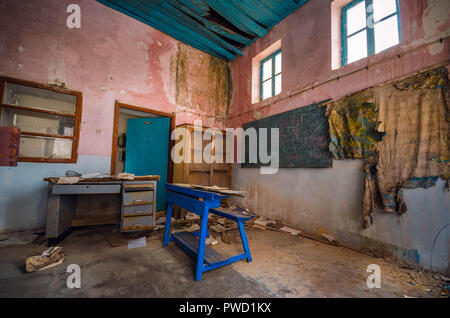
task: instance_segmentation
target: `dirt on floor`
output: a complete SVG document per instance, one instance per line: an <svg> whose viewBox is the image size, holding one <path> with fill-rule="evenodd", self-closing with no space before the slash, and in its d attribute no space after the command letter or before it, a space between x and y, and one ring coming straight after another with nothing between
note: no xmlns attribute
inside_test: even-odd
<svg viewBox="0 0 450 318"><path fill-rule="evenodd" d="M173 243L166 247L162 246L163 230L125 236L114 226L99 226L75 229L57 245L64 247L65 259L63 264L42 271L25 273L25 257L41 254L47 247L46 241L41 238L30 244L0 246L0 297L228 297L415 297L441 297L446 294L441 281L432 277L432 273L389 262L340 247L328 245L300 236L266 229L248 228L247 233L253 260L249 263L242 261L204 273L201 281L194 281L194 260ZM238 233L230 231L226 244L218 235L214 248L223 255L230 256L243 252ZM68 264L78 264L81 270L81 288L69 289L66 284L69 275L66 271ZM368 288L366 283L370 273L365 270L371 264L377 264L381 270L381 288ZM146 247L128 249L128 241L146 235Z"/></svg>

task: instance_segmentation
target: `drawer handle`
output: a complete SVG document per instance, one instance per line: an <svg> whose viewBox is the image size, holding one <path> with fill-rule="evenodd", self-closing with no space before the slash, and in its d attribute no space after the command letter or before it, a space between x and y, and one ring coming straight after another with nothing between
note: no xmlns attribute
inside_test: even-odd
<svg viewBox="0 0 450 318"><path fill-rule="evenodd" d="M133 202L141 202L144 200L142 199L137 199L133 200Z"/></svg>
<svg viewBox="0 0 450 318"><path fill-rule="evenodd" d="M137 210L137 211L134 212L136 213L143 213L145 211L141 210Z"/></svg>

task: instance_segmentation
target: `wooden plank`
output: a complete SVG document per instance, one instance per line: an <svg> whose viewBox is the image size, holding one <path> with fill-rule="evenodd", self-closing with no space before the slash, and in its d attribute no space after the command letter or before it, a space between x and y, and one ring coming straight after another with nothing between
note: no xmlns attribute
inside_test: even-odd
<svg viewBox="0 0 450 318"><path fill-rule="evenodd" d="M191 254L196 256L198 253L199 239L188 232L178 232L171 235L175 240L178 243L189 250ZM210 246L205 246L204 257L204 261L209 264L226 261L227 260Z"/></svg>
<svg viewBox="0 0 450 318"><path fill-rule="evenodd" d="M237 48L222 39L203 26L179 9L169 4L168 2L163 1L158 5L151 6L153 9L159 12L165 16L178 22L195 32L225 49L239 55L243 55L243 53Z"/></svg>
<svg viewBox="0 0 450 318"><path fill-rule="evenodd" d="M38 133L30 132L26 132L22 131L21 134L22 135L26 136L43 137L53 138L66 139L70 139L72 140L76 137L72 136L69 136L52 134Z"/></svg>
<svg viewBox="0 0 450 318"><path fill-rule="evenodd" d="M259 8L264 6L259 6L257 7L249 5L250 4L246 1L238 0L231 0L234 6L246 14L255 21L264 26L267 27L271 26L275 21L278 21L278 16L274 15L270 10L266 10L267 12L264 11ZM269 14L267 13L270 12Z"/></svg>
<svg viewBox="0 0 450 318"><path fill-rule="evenodd" d="M209 7L200 1L196 4L189 0L174 0L177 2L183 5L191 11L200 16L205 16L209 14L208 11ZM169 2L174 2L172 1L171 1Z"/></svg>
<svg viewBox="0 0 450 318"><path fill-rule="evenodd" d="M234 25L238 28L242 30L247 33L261 37L265 36L267 33L267 29L263 28L244 13L239 10L230 3L225 4L225 3L219 0L204 0L208 5Z"/></svg>
<svg viewBox="0 0 450 318"><path fill-rule="evenodd" d="M249 43L252 39L239 34L223 26L208 20L201 15L198 14L189 8L182 5L180 5L180 9L184 12L202 23L205 27L214 32L226 38L245 45L245 44ZM179 2L181 0L167 0L171 3L175 2ZM190 0L186 0L187 3Z"/></svg>
<svg viewBox="0 0 450 318"><path fill-rule="evenodd" d="M249 220L254 217L240 212L229 210L231 209L220 208L216 208L214 209L210 209L210 212L225 218L236 221L245 221Z"/></svg>
<svg viewBox="0 0 450 318"><path fill-rule="evenodd" d="M130 218L131 217L149 216L150 216L154 214L153 212L145 212L143 213L136 213L130 214L124 213L123 216L126 217Z"/></svg>
<svg viewBox="0 0 450 318"><path fill-rule="evenodd" d="M37 112L54 115L70 117L76 117L76 115L74 114L64 113L56 111L49 110L40 108L29 107L16 105L4 104L0 104L0 107L6 107L6 108L22 110L26 111Z"/></svg>

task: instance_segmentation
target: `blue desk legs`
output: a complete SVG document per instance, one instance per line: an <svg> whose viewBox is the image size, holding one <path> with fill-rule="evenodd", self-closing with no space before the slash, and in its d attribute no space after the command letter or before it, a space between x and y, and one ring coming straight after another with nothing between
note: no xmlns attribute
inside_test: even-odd
<svg viewBox="0 0 450 318"><path fill-rule="evenodd" d="M167 207L166 220L165 230L164 239L163 245L166 246L168 245L170 233L170 229L172 210L172 205L170 202Z"/></svg>
<svg viewBox="0 0 450 318"><path fill-rule="evenodd" d="M200 233L198 251L196 266L195 280L197 281L201 280L203 269L204 258L205 246L205 241L208 230L207 231L208 216L208 212L209 208L205 206L203 213L201 217L201 222Z"/></svg>
<svg viewBox="0 0 450 318"><path fill-rule="evenodd" d="M242 243L243 244L243 248L247 257L247 262L251 262L252 260L248 243L244 227L242 222L240 221L238 221L238 226Z"/></svg>

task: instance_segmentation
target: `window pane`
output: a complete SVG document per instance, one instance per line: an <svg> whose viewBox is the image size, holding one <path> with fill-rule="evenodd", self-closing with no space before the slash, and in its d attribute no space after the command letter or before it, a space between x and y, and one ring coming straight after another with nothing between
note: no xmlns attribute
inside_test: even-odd
<svg viewBox="0 0 450 318"><path fill-rule="evenodd" d="M396 2L396 0L373 0L373 7L374 21L377 21L397 11Z"/></svg>
<svg viewBox="0 0 450 318"><path fill-rule="evenodd" d="M281 58L281 54L280 52L277 56L276 54L275 61L275 74L281 73L282 68L281 65L282 65L281 62L282 62Z"/></svg>
<svg viewBox="0 0 450 318"><path fill-rule="evenodd" d="M57 135L68 136L73 136L75 119L72 117L68 117L48 114L30 111L12 109L8 108L2 108L1 119L0 125L5 126L12 126L19 127L23 133L24 132L40 133Z"/></svg>
<svg viewBox="0 0 450 318"><path fill-rule="evenodd" d="M348 63L351 63L367 56L367 38L366 31L363 31L349 38L348 39Z"/></svg>
<svg viewBox="0 0 450 318"><path fill-rule="evenodd" d="M268 98L272 96L272 80L268 80L265 82L263 82L263 99L264 99Z"/></svg>
<svg viewBox="0 0 450 318"><path fill-rule="evenodd" d="M263 63L263 81L271 77L272 77L272 59L270 59Z"/></svg>
<svg viewBox="0 0 450 318"><path fill-rule="evenodd" d="M47 90L11 83L6 83L5 88L5 95L3 101L4 104L8 104L27 107L49 110L54 111L71 114L75 114L76 101L77 97L73 95L64 94Z"/></svg>
<svg viewBox="0 0 450 318"><path fill-rule="evenodd" d="M366 12L365 1L362 1L362 2L351 8L347 10L347 35L350 35L361 29L366 27Z"/></svg>
<svg viewBox="0 0 450 318"><path fill-rule="evenodd" d="M275 77L275 95L279 94L280 93L281 93L282 84L281 79L281 74L280 74Z"/></svg>
<svg viewBox="0 0 450 318"><path fill-rule="evenodd" d="M72 140L68 139L53 138L26 136L21 135L20 141L19 156L22 157L43 158L66 159L70 159L72 150Z"/></svg>
<svg viewBox="0 0 450 318"><path fill-rule="evenodd" d="M398 24L397 15L396 15L382 22L375 24L375 30L374 28L375 38L375 53L377 53L395 45L397 45L399 42Z"/></svg>

